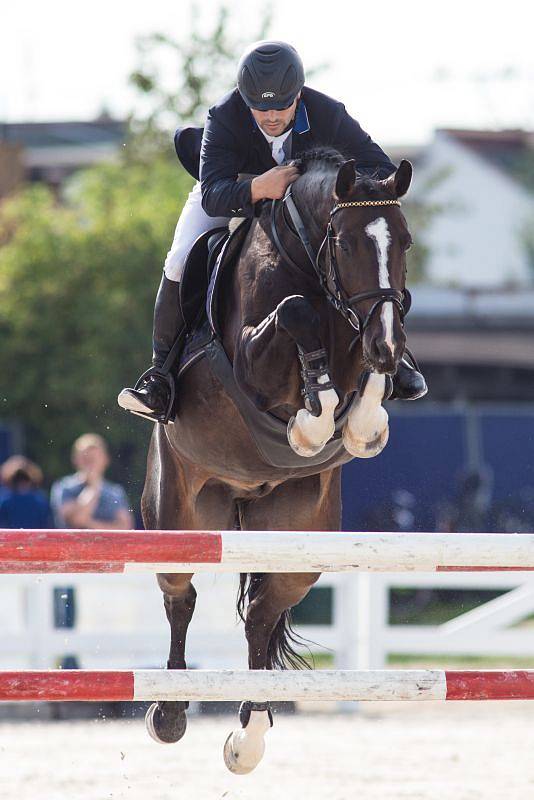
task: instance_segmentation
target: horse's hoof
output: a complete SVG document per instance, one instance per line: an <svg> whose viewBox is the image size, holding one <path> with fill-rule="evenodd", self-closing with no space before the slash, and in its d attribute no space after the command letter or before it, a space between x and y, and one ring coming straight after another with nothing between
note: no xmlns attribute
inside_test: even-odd
<svg viewBox="0 0 534 800"><path fill-rule="evenodd" d="M261 760L265 750L265 744L263 740L256 742L256 746L252 749L248 747L242 748L244 729L230 733L224 745L223 754L225 764L231 773L238 775L243 775L252 772Z"/></svg>
<svg viewBox="0 0 534 800"><path fill-rule="evenodd" d="M287 427L287 436L288 442L292 450L298 455L302 457L309 458L315 456L323 450L328 440L316 445L306 444L302 441L297 441L294 428L296 421L296 417L294 416L290 418ZM300 434L301 440L302 438L302 434Z"/></svg>
<svg viewBox="0 0 534 800"><path fill-rule="evenodd" d="M240 729L233 731L228 737L225 743L223 753L226 766L234 774L248 774L256 767L263 757L265 750L265 743L264 738L265 734L273 724L272 714L268 703L252 703L246 700L240 707L239 717L242 725Z"/></svg>
<svg viewBox="0 0 534 800"><path fill-rule="evenodd" d="M145 721L147 731L153 740L159 743L166 744L176 743L184 736L187 725L187 718L184 708L176 710L172 713L165 713L158 705L158 703L153 703L148 710L146 714ZM175 704L183 706L185 704Z"/></svg>
<svg viewBox="0 0 534 800"><path fill-rule="evenodd" d="M346 450L353 456L359 458L372 458L380 454L387 444L389 437L389 426L386 426L385 430L380 433L376 438L369 442L367 442L362 439L355 439L348 433L344 432L343 437L343 443Z"/></svg>

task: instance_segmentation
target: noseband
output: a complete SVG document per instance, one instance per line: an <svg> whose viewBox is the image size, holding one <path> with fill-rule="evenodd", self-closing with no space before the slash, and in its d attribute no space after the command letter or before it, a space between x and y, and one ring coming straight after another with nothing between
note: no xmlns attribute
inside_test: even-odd
<svg viewBox="0 0 534 800"><path fill-rule="evenodd" d="M348 296L343 287L339 272L335 249L335 236L332 225L332 219L339 210L349 207L401 205L400 200L392 199L354 201L337 203L330 212L326 233L317 252L313 248L305 225L293 199L290 185L282 200L273 200L271 210L271 230L274 244L285 261L298 270L303 270L294 260L281 242L276 222L276 211L280 207L282 211L281 215L289 231L298 237L306 252L322 289L330 303L352 326L362 337L375 311L385 302L392 302L398 307L402 322L411 304L411 298L408 290L380 288L375 290L364 291ZM364 318L358 308L359 303L367 300L376 300ZM285 207L288 212L295 230L293 231L287 222L284 212ZM321 253L326 248L328 255L324 260L324 269L320 263Z"/></svg>

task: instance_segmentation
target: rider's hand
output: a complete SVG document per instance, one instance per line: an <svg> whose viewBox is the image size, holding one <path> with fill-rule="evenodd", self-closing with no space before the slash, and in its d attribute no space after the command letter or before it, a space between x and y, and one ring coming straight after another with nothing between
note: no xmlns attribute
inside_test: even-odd
<svg viewBox="0 0 534 800"><path fill-rule="evenodd" d="M261 175L255 177L251 183L251 198L253 204L260 200L271 199L280 199L283 197L287 187L299 177L300 173L298 167L293 164L282 166L276 166Z"/></svg>

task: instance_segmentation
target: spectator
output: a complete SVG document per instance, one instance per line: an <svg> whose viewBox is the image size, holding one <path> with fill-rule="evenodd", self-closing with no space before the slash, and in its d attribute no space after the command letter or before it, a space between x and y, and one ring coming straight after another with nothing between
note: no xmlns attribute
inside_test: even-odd
<svg viewBox="0 0 534 800"><path fill-rule="evenodd" d="M381 501L377 507L370 510L367 516L365 529L369 531L411 531L419 529L416 517L416 497L406 489L395 489L390 496Z"/></svg>
<svg viewBox="0 0 534 800"><path fill-rule="evenodd" d="M464 470L458 475L456 496L452 499L444 501L437 505L435 530L445 532L482 532L491 530L491 504L493 477L490 467L484 466Z"/></svg>
<svg viewBox="0 0 534 800"><path fill-rule="evenodd" d="M40 488L43 481L43 475L41 469L30 460L20 455L16 455L7 459L0 469L0 480L3 485L0 495L0 528L27 528L32 529L52 527L52 517L49 503L45 493Z"/></svg>
<svg viewBox="0 0 534 800"><path fill-rule="evenodd" d="M75 440L72 450L72 463L78 471L74 474L66 476L55 483L51 491L51 501L57 527L89 529L131 529L134 524L133 516L129 509L127 496L122 486L104 480L104 474L110 462L109 452L105 440L97 434L87 433Z"/></svg>

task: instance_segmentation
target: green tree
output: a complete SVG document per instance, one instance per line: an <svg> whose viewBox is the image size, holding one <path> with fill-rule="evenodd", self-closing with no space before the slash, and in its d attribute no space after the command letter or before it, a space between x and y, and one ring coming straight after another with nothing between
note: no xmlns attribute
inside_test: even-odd
<svg viewBox="0 0 534 800"><path fill-rule="evenodd" d="M139 38L137 42L139 65L130 76L130 82L138 91L139 103L131 122L136 144L144 151L165 146L168 142L168 132L174 128L178 122L195 122L200 124L204 121L207 108L219 97L235 85L236 61L248 42L265 38L271 23L272 13L268 5L261 13L257 30L250 36L233 36L230 31L230 8L225 5L220 5L211 29L206 33L201 30L200 21L202 17L199 5L193 2L190 6L190 20L186 35L178 40L160 32Z"/></svg>
<svg viewBox="0 0 534 800"><path fill-rule="evenodd" d="M43 465L49 480L65 472L72 439L89 429L106 436L118 456L114 473L135 483L133 495L137 496L151 426L121 412L116 403L117 392L145 368L150 356L150 337L153 302L164 256L191 180L180 168L170 169L164 157L147 164L130 165L126 170L122 164L97 166L76 177L65 205L58 205L51 193L40 185L29 189L0 206L0 372L3 377L0 399L3 419L21 419L26 431L27 453Z"/></svg>
<svg viewBox="0 0 534 800"><path fill-rule="evenodd" d="M436 216L454 211L453 203L444 203L423 199L430 197L434 188L446 180L450 173L449 169L436 170L419 190L417 199L411 199L409 193L407 199L403 203L404 209L414 243L407 254L407 261L408 281L409 285L423 281L426 277L426 269L431 253L431 247L424 237Z"/></svg>
<svg viewBox="0 0 534 800"><path fill-rule="evenodd" d="M219 9L214 27L208 34L200 34L198 6L191 6L192 24L179 42L157 33L141 42L141 65L131 78L143 100L144 111L131 115L127 144L117 164L97 166L73 177L60 203L44 186L32 186L0 205L0 371L3 376L0 404L1 419L23 422L27 453L41 464L50 482L68 469L70 447L75 437L90 429L108 438L116 457L111 474L130 485L131 495L137 501L142 481L151 425L120 410L115 402L118 391L133 380L149 363L153 303L164 257L172 239L174 228L192 181L176 161L169 130L179 122L194 120L216 95L232 84L236 55L246 43L232 39L227 32L230 11L224 6ZM159 65L171 53L175 60L175 86L165 89ZM265 12L255 39L265 35L270 16Z"/></svg>

